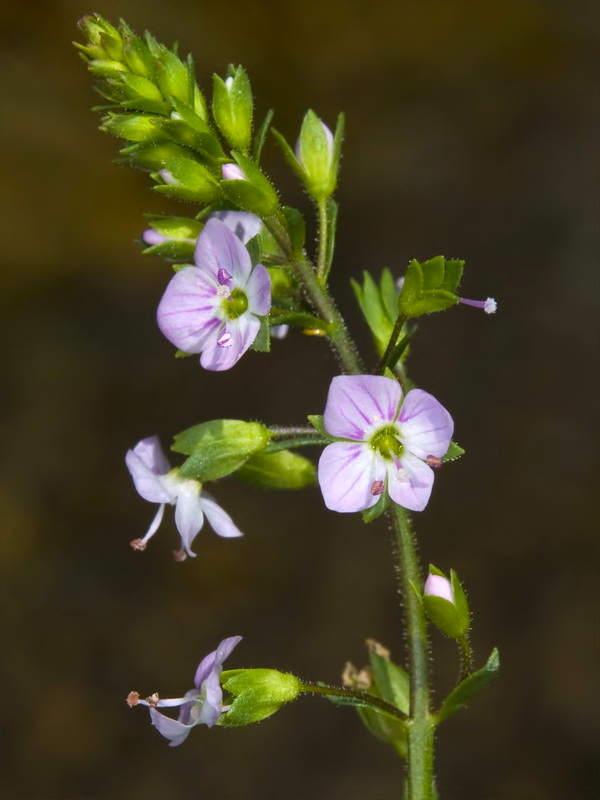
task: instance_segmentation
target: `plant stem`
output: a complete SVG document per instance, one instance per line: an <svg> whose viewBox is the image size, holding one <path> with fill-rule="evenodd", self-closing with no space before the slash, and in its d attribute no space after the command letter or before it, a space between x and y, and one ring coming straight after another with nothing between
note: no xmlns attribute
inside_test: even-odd
<svg viewBox="0 0 600 800"><path fill-rule="evenodd" d="M344 321L328 292L318 279L312 264L304 257L299 259L294 252L285 226L277 216L271 216L264 219L264 223L282 248L288 259L288 264L316 314L323 319L331 326L327 334L333 349L344 372L350 374L361 374L363 370L356 348L348 332Z"/></svg>
<svg viewBox="0 0 600 800"><path fill-rule="evenodd" d="M317 275L320 281L324 282L327 263L328 226L327 203L325 199L320 199L317 204L318 208L319 222L319 248L317 266Z"/></svg>
<svg viewBox="0 0 600 800"><path fill-rule="evenodd" d="M422 581L409 514L404 508L395 505L393 514L396 545L397 569L401 592L404 598L408 645L408 654L410 681L410 695L409 718L407 725L408 737L408 792L405 800L432 800L436 797L433 772L434 738L435 723L430 710L430 697L428 667L428 647L427 624L422 604L415 590L419 591Z"/></svg>
<svg viewBox="0 0 600 800"><path fill-rule="evenodd" d="M272 453L288 449L292 449L305 446L321 446L329 444L329 440L319 434L314 430L311 435L299 436L292 437L288 439L280 439L269 443L262 452L267 453Z"/></svg>
<svg viewBox="0 0 600 800"><path fill-rule="evenodd" d="M460 681L461 681L468 677L473 672L473 653L467 634L457 640L461 653L461 672Z"/></svg>
<svg viewBox="0 0 600 800"><path fill-rule="evenodd" d="M380 361L377 371L378 375L383 375L399 337L403 326L407 319L403 314L399 314L397 318L390 338L385 351ZM389 368L393 369L393 365Z"/></svg>
<svg viewBox="0 0 600 800"><path fill-rule="evenodd" d="M347 688L340 688L322 684L318 685L308 684L302 684L301 692L344 698L349 698L356 699L387 715L406 722L406 715L396 707L374 696L364 692Z"/></svg>

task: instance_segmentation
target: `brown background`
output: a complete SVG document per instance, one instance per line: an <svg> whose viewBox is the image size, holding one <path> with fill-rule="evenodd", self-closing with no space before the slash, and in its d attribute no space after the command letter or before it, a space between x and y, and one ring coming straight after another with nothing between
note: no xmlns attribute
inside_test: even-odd
<svg viewBox="0 0 600 800"><path fill-rule="evenodd" d="M326 512L316 488L297 494L267 494L224 480L214 492L248 535L231 543L203 530L194 561L173 564L174 528L166 524L145 554L132 553L127 542L143 533L154 511L135 494L122 459L127 448L154 432L164 439L195 422L224 415L289 425L321 411L335 365L323 342L293 334L268 357L250 354L229 374L205 374L193 360L176 360L154 324L155 309L170 272L165 264L138 254L144 212L172 208L149 192L146 176L113 165L117 142L98 132L90 81L70 44L78 17L95 10L193 51L203 87L232 60L249 69L260 115L274 106L277 127L292 139L308 106L332 125L340 109L348 119L340 192L341 214L334 286L354 333L369 347L348 286L349 277L388 265L400 276L409 259L443 254L467 259L466 296L498 298L499 312L494 319L464 307L423 320L411 364L413 378L451 409L466 458L439 474L432 502L417 521L423 559L460 570L474 609L474 643L480 663L497 644L504 660L501 681L440 731L438 769L442 799L453 800L580 800L599 797L596 755L598 607L592 515L597 506L596 453L597 155L592 59L595 3L540 0L405 2L96 2L66 1L7 5L2 94L7 101L2 166L5 323L6 426L3 433L2 698L5 738L2 796L22 800L386 800L400 796L401 768L391 750L368 736L352 713L306 697L253 729L196 731L182 747L170 750L149 724L145 710L128 711L123 699L130 689L173 696L188 688L197 661L227 635L245 636L230 665L292 669L306 679L337 681L346 658L362 664L367 635L383 641L401 658L402 630L385 524L363 528L359 518ZM271 141L265 163L288 203L309 209ZM438 699L458 669L453 646L434 635Z"/></svg>

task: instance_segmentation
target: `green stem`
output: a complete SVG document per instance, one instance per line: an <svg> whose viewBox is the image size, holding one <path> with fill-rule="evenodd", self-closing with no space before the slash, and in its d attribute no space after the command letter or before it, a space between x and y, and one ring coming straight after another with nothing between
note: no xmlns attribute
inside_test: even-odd
<svg viewBox="0 0 600 800"><path fill-rule="evenodd" d="M459 680L461 681L468 677L473 672L473 653L467 634L457 640L461 653L461 675Z"/></svg>
<svg viewBox="0 0 600 800"><path fill-rule="evenodd" d="M405 800L433 800L435 793L433 768L435 723L430 710L430 697L428 667L428 656L429 650L426 620L422 604L418 595L422 581L409 514L404 508L395 505L393 518L396 541L397 568L401 591L404 599L407 630L410 683L410 700L408 729L408 792Z"/></svg>
<svg viewBox="0 0 600 800"><path fill-rule="evenodd" d="M406 715L396 707L374 696L364 692L347 688L340 688L322 684L317 685L309 684L302 684L301 692L344 698L356 699L387 715L406 722Z"/></svg>
<svg viewBox="0 0 600 800"><path fill-rule="evenodd" d="M263 453L271 453L283 450L296 448L306 446L322 446L330 443L330 441L313 430L312 435L297 436L281 440L273 441L266 446Z"/></svg>
<svg viewBox="0 0 600 800"><path fill-rule="evenodd" d="M394 350L404 324L408 319L400 313L397 318L385 351L381 359L376 374L383 375Z"/></svg>
<svg viewBox="0 0 600 800"><path fill-rule="evenodd" d="M324 282L327 265L328 224L327 203L327 199L320 199L317 204L318 208L319 222L319 248L317 266L317 275L320 281Z"/></svg>
<svg viewBox="0 0 600 800"><path fill-rule="evenodd" d="M269 427L269 430L272 435L276 437L285 436L310 435L315 435L315 430L310 426L278 426L274 425Z"/></svg>
<svg viewBox="0 0 600 800"><path fill-rule="evenodd" d="M286 255L290 268L316 314L323 319L331 326L327 334L333 349L344 372L350 374L361 374L363 370L355 345L348 333L346 326L332 299L325 288L318 279L311 263L305 258L296 258L285 226L277 216L272 216L264 219L264 223L279 244Z"/></svg>

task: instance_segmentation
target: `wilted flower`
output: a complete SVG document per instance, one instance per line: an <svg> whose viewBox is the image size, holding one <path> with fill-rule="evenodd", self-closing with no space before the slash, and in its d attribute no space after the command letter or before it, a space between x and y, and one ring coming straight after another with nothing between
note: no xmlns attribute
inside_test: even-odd
<svg viewBox="0 0 600 800"><path fill-rule="evenodd" d="M448 451L453 431L453 420L444 407L431 395L419 389L410 390L402 403L402 389L396 380L379 376L335 376L330 386L323 422L325 429L331 435L345 440L332 443L324 449L319 462L318 477L326 506L334 511L351 512L364 510L376 504L379 496L386 488L393 502L411 510L420 511L428 504L435 474L426 462L429 456L440 458Z"/></svg>
<svg viewBox="0 0 600 800"><path fill-rule="evenodd" d="M171 468L161 448L157 437L149 437L139 442L126 456L126 464L139 494L147 501L161 504L145 536L130 543L135 550L144 550L148 541L159 528L164 512L165 505L175 505L175 522L181 537L181 550L176 553L178 560L184 560L186 555L195 556L191 549L191 544L203 525L205 515L214 531L220 536L229 538L243 535L226 512L206 493L202 491L202 485L197 481L179 477L179 470Z"/></svg>
<svg viewBox="0 0 600 800"><path fill-rule="evenodd" d="M138 692L131 692L126 700L130 706L144 705L149 707L152 723L163 736L170 740L170 746L177 746L185 740L194 726L202 724L212 727L227 708L222 705L223 695L219 677L225 660L241 640L242 636L235 636L223 640L218 647L200 662L194 678L194 688L190 690L181 698L167 699L160 699L157 693L144 700L140 700ZM161 713L156 708L181 707L177 721Z"/></svg>
<svg viewBox="0 0 600 800"><path fill-rule="evenodd" d="M217 219L210 219L198 238L194 258L196 266L183 268L172 278L160 302L157 313L158 325L162 332L175 346L188 353L201 353L200 363L205 369L219 371L231 368L253 343L260 329L259 317L269 313L271 299L269 274L263 265L258 264L253 268L248 252L238 238L225 223Z"/></svg>

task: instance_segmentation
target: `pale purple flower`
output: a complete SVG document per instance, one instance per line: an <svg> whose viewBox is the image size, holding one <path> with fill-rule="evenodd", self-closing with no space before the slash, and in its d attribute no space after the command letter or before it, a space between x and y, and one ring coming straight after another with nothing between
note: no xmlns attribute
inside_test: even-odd
<svg viewBox="0 0 600 800"><path fill-rule="evenodd" d="M440 597L454 604L455 604L454 594L451 583L447 578L430 572L424 586L424 594L426 595Z"/></svg>
<svg viewBox="0 0 600 800"><path fill-rule="evenodd" d="M161 448L157 437L150 437L141 441L126 454L126 465L132 477L137 491L145 500L159 504L159 508L145 536L130 543L135 550L144 550L148 541L159 528L167 504L175 506L175 523L181 537L181 550L176 552L176 560L184 560L186 555L195 556L191 549L192 542L201 529L206 516L213 530L220 536L229 538L243 535L226 512L207 493L202 491L202 486L198 481L179 477L179 470L171 468Z"/></svg>
<svg viewBox="0 0 600 800"><path fill-rule="evenodd" d="M249 253L227 224L218 219L210 219L198 237L194 257L196 266L183 268L173 276L158 306L157 319L160 330L175 346L187 353L201 353L200 363L205 369L219 371L231 368L253 343L259 331L261 323L258 317L269 314L271 300L270 277L265 267L259 263L253 269Z"/></svg>
<svg viewBox="0 0 600 800"><path fill-rule="evenodd" d="M494 314L497 309L497 301L493 298L489 297L484 301L474 300L463 298L458 298L459 303L482 309L488 314Z"/></svg>
<svg viewBox="0 0 600 800"><path fill-rule="evenodd" d="M239 165L232 163L228 163L223 165L221 171L223 180L239 180L246 181L249 180Z"/></svg>
<svg viewBox="0 0 600 800"><path fill-rule="evenodd" d="M143 701L137 692L131 692L126 700L130 706L143 705L149 707L152 723L162 736L170 740L170 746L177 746L184 742L193 727L202 723L210 728L217 722L220 715L229 708L222 705L223 696L219 678L225 660L241 640L242 636L234 636L223 640L218 647L201 661L195 673L194 686L182 698L162 699L155 693ZM177 721L161 713L156 708L181 707Z"/></svg>
<svg viewBox="0 0 600 800"><path fill-rule="evenodd" d="M331 436L342 439L327 446L322 453L318 467L318 478L326 506L332 510L342 512L362 511L375 505L385 488L395 503L413 511L423 510L427 504L432 490L434 474L427 462L428 457L440 458L448 451L453 431L453 420L444 407L431 395L419 389L409 391L403 401L401 385L395 380L380 375L336 376L330 386L323 422L325 429Z"/></svg>

